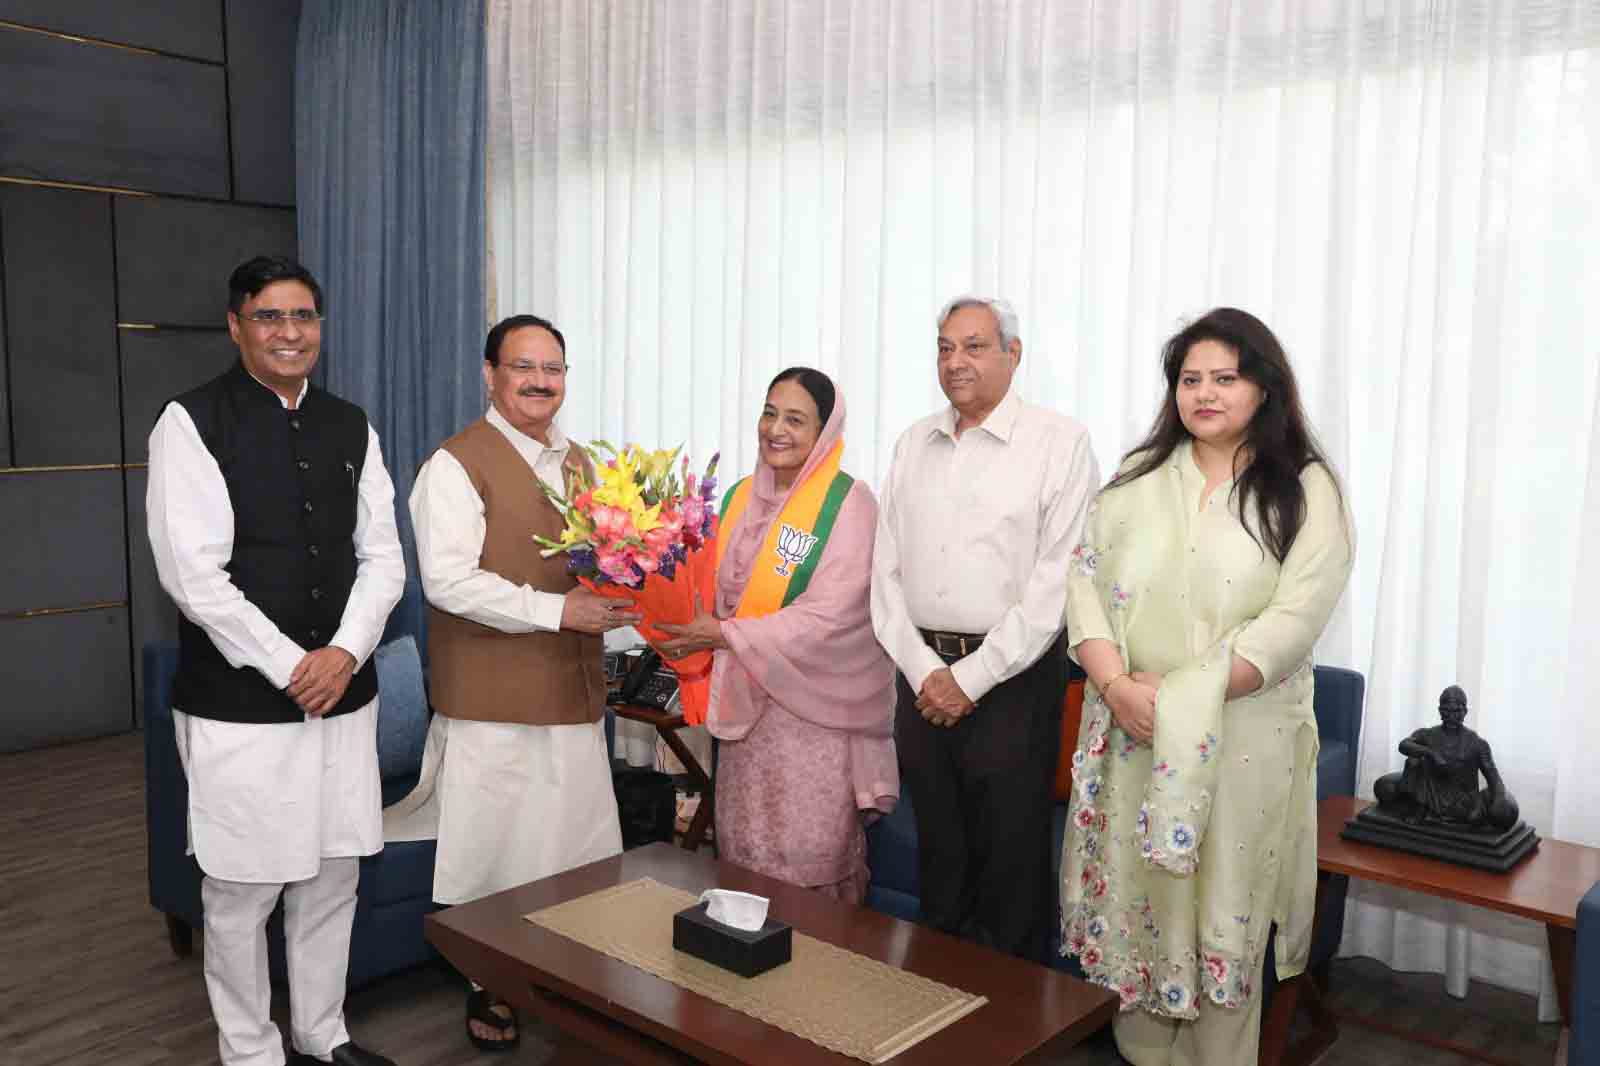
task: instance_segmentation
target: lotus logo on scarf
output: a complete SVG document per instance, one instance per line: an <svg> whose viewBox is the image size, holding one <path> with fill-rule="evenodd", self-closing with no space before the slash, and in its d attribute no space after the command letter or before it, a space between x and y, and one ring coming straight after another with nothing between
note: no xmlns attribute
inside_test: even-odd
<svg viewBox="0 0 1600 1066"><path fill-rule="evenodd" d="M783 522L780 529L778 544L774 550L783 562L774 569L779 576L790 577L792 572L789 568L803 563L817 543L818 538Z"/></svg>

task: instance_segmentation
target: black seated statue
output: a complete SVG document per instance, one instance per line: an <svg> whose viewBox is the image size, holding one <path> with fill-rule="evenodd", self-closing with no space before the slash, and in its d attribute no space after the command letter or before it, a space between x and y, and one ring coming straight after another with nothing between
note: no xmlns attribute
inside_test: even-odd
<svg viewBox="0 0 1600 1066"><path fill-rule="evenodd" d="M1379 811L1413 824L1429 823L1496 832L1512 828L1519 823L1519 809L1494 764L1489 743L1463 724L1468 708L1466 693L1454 684L1443 691L1438 704L1442 725L1420 729L1399 744L1399 751L1407 757L1404 769L1379 778L1373 787ZM1488 786L1480 789L1477 781L1480 772Z"/></svg>

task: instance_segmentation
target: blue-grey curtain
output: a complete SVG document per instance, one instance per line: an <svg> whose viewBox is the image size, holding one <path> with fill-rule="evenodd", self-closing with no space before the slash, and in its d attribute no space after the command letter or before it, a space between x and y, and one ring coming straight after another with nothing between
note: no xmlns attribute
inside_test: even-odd
<svg viewBox="0 0 1600 1066"><path fill-rule="evenodd" d="M298 231L301 257L325 287L327 308L322 367L327 389L363 406L379 435L396 489L397 511L407 555L407 594L390 620L390 633L422 631L423 606L406 503L419 463L441 442L482 413L481 348L485 328L484 271L485 20L482 0L304 0L299 26L295 89Z"/></svg>

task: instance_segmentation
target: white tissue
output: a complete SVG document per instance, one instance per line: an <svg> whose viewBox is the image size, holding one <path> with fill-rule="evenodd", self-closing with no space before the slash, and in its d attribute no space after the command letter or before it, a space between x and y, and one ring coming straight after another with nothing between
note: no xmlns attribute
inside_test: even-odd
<svg viewBox="0 0 1600 1066"><path fill-rule="evenodd" d="M742 931L755 932L763 928L769 905L769 899L747 893L728 890L710 889L701 893L700 901L708 904L707 915L713 920Z"/></svg>

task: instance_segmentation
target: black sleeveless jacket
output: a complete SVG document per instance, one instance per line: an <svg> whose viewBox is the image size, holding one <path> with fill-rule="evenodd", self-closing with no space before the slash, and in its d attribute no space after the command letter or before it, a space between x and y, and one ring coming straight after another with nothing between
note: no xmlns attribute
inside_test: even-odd
<svg viewBox="0 0 1600 1066"><path fill-rule="evenodd" d="M233 553L225 568L245 597L282 631L308 651L327 646L337 630L354 583L357 566L354 541L358 488L368 444L368 422L362 409L311 386L296 411L285 410L277 396L237 364L227 373L177 398L218 465L227 486L234 517ZM199 625L180 618L180 662L173 686L173 707L197 717L247 723L297 723L305 717L295 702L252 667L232 668ZM376 671L370 659L353 677L344 696L327 716L358 710L377 695Z"/></svg>

